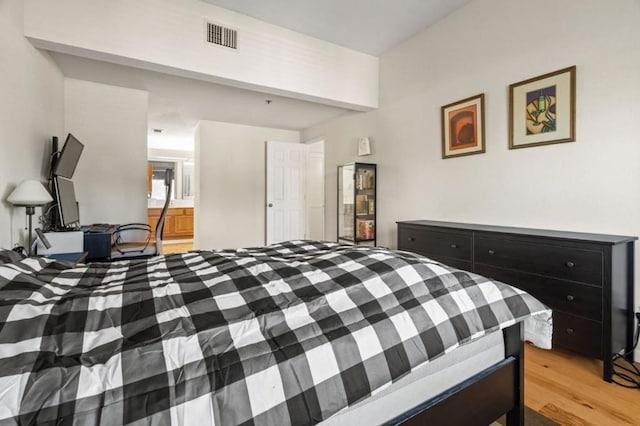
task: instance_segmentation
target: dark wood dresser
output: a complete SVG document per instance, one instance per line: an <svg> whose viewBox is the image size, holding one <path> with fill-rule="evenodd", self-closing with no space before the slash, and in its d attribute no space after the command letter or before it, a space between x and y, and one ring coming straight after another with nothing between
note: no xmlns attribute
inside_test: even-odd
<svg viewBox="0 0 640 426"><path fill-rule="evenodd" d="M398 249L415 252L458 268L474 272L506 283L527 291L552 309L554 325L553 345L569 349L586 356L602 359L604 363L603 379L610 382L612 373L612 355L622 350L630 351L633 344L634 320L634 242L638 237L592 234L420 220L398 222Z"/></svg>

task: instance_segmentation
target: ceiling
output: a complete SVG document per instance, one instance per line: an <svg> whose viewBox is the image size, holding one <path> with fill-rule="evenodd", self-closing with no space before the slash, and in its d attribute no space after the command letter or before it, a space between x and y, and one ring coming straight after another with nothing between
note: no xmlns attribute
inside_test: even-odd
<svg viewBox="0 0 640 426"><path fill-rule="evenodd" d="M193 131L199 120L206 120L294 130L300 130L353 111L347 109L242 89L59 53L51 54L66 77L123 87L149 91L149 140L152 147L175 149L179 147L192 149ZM471 0L226 0L202 0L261 20L362 52L378 55L427 27ZM152 132L154 128L164 130L160 134Z"/></svg>
<svg viewBox="0 0 640 426"><path fill-rule="evenodd" d="M208 3L330 42L359 51L377 56L436 22L467 3L471 0L201 0Z"/></svg>
<svg viewBox="0 0 640 426"><path fill-rule="evenodd" d="M51 55L66 77L99 83L149 91L149 128L155 147L161 148L191 140L194 128L199 120L206 120L294 130L300 130L349 112L350 110L306 101L283 97L192 79L64 54L51 52ZM153 127L164 131L159 135L152 132Z"/></svg>

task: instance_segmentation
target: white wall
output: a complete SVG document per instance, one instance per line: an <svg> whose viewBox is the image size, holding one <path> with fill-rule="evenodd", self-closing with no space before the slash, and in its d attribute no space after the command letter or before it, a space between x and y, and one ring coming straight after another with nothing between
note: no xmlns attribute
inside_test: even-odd
<svg viewBox="0 0 640 426"><path fill-rule="evenodd" d="M148 92L65 78L64 93L66 131L75 135L85 146L76 171L73 177L77 199L80 207L80 219L83 224L100 223L116 223L147 222L147 198L146 183Z"/></svg>
<svg viewBox="0 0 640 426"><path fill-rule="evenodd" d="M201 128L202 122L199 122L194 130L194 183L193 181L194 189L194 224L193 222L194 229L194 237L193 241L194 247L203 248L198 245L198 235L201 233L200 220L201 215L199 214L201 207L200 199L201 189L201 175L200 170L203 164L200 158L200 154Z"/></svg>
<svg viewBox="0 0 640 426"><path fill-rule="evenodd" d="M166 159L194 159L194 150L168 149L162 149L154 148L147 146L147 160Z"/></svg>
<svg viewBox="0 0 640 426"><path fill-rule="evenodd" d="M51 152L51 136L61 136L63 132L63 76L48 54L33 47L23 36L23 5L21 0L5 0L0 2L0 176L0 247L8 248L17 243L24 244L22 232L26 222L24 208L14 208L6 202L6 198L20 181L27 179L47 178L48 170L48 157Z"/></svg>
<svg viewBox="0 0 640 426"><path fill-rule="evenodd" d="M296 131L232 124L219 122L201 121L196 132L195 153L196 193L194 246L199 249L225 248L259 246L265 244L266 154L265 140L296 143L300 142L300 134Z"/></svg>
<svg viewBox="0 0 640 426"><path fill-rule="evenodd" d="M197 0L112 0L107 2L99 0L26 0L25 32L39 47L143 68L232 85L263 92L283 95L362 110L378 107L378 58L323 41ZM238 30L238 50L230 49L208 44L204 41L205 20Z"/></svg>
<svg viewBox="0 0 640 426"><path fill-rule="evenodd" d="M325 181L324 158L324 140L305 142L309 147L307 158L306 183L306 238L313 240L326 240L325 229Z"/></svg>
<svg viewBox="0 0 640 426"><path fill-rule="evenodd" d="M326 140L327 236L335 235L336 183L336 164L356 160L356 142L358 137L371 136L374 155L365 159L378 163L378 244L396 247L396 220L429 219L640 236L640 146L637 127L640 114L640 25L640 2L632 0L605 1L601 0L542 0L533 7L526 0L475 0L435 25L381 56L380 108L376 111L333 120L302 132L303 140L321 136ZM577 142L508 151L508 84L577 64ZM485 92L486 154L441 160L440 106ZM640 305L640 255L636 255L636 305Z"/></svg>
<svg viewBox="0 0 640 426"><path fill-rule="evenodd" d="M190 151L192 156L194 148L193 134L187 135L182 133L178 134L171 134L170 130L168 135L164 132L160 134L150 131L148 135L148 143L147 145L150 150L165 151ZM154 126L151 122L150 126Z"/></svg>

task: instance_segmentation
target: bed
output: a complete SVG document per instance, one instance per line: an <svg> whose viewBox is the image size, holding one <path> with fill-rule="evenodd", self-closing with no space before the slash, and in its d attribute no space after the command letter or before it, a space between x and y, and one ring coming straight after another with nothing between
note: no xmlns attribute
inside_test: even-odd
<svg viewBox="0 0 640 426"><path fill-rule="evenodd" d="M372 419L375 423L456 424L481 419L488 423L508 412L508 424L522 424L522 341L528 340L543 348L551 345L551 311L528 294L507 285L408 252L308 241L292 241L261 248L192 252L139 261L96 263L80 266L40 258L12 259L0 265L0 424L270 424L347 424L373 410L365 406L400 406L397 400L408 400L397 389L432 390L395 413L390 409ZM438 365L455 355L463 359L474 358L474 344L495 349L491 358L471 367L454 380L447 374L435 385L434 373L446 370ZM449 371L459 370L454 362Z"/></svg>

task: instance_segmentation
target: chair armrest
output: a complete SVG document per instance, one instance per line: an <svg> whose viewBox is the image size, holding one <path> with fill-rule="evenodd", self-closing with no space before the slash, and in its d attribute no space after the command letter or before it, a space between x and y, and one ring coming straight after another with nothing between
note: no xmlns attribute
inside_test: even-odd
<svg viewBox="0 0 640 426"><path fill-rule="evenodd" d="M117 233L118 232L128 230L146 230L151 231L151 226L145 223L128 223L130 224L125 224L119 225L115 232Z"/></svg>
<svg viewBox="0 0 640 426"><path fill-rule="evenodd" d="M117 230L114 233L114 243L113 245L115 249L122 253L124 249L122 245L133 243L140 245L142 250L146 249L150 242L152 233L151 228L147 223L130 223L118 226Z"/></svg>

